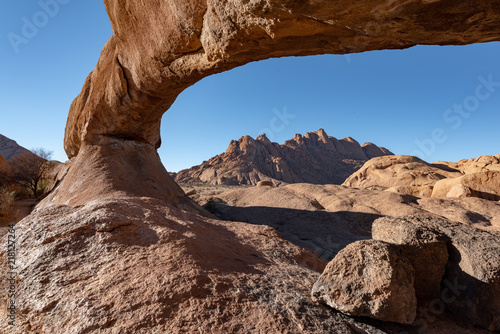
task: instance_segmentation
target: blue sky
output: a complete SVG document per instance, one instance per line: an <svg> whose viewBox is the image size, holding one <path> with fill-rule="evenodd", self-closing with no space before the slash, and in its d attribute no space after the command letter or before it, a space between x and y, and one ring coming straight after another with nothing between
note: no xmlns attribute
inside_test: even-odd
<svg viewBox="0 0 500 334"><path fill-rule="evenodd" d="M265 131L272 140L281 143L295 135L324 128L329 135L339 138L350 136L362 143L368 141L386 147L397 154L416 154L428 162L440 160L455 161L487 154L500 154L500 65L500 42L457 47L420 46L400 51L377 51L346 56L338 55L275 59L252 63L234 70L206 78L183 92L162 120L162 146L158 151L168 170L175 171L195 165L225 150L230 141L247 134L254 137ZM77 96L88 73L94 68L103 46L112 33L102 1L83 1L60 0L59 8L49 7L52 16L40 14L44 10L40 3L9 0L3 3L0 20L0 133L28 148L43 147L54 151L54 158L61 161L66 159L63 148L64 129L70 103ZM34 31L25 27L26 22L39 24ZM46 3L54 0L41 0Z"/></svg>

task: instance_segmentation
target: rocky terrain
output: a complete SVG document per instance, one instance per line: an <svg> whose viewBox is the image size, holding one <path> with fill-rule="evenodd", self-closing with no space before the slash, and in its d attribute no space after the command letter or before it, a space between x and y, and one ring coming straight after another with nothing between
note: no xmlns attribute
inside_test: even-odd
<svg viewBox="0 0 500 334"><path fill-rule="evenodd" d="M160 118L183 90L209 75L265 58L406 48L419 44L459 45L500 40L500 1L357 1L232 1L198 0L162 2L123 2L104 0L114 33L103 49L97 65L70 108L65 136L65 149L72 163L60 169L57 186L35 211L16 225L16 272L0 282L0 318L11 316L9 291L16 291L15 327L0 321L1 333L343 333L485 333L499 329L499 262L498 202L479 198L421 198L384 191L351 189L342 186L296 185L274 188L264 186L234 191L211 201L208 207L215 214L245 218L248 222L219 220L190 200L162 166L156 150L160 145ZM416 253L427 257L434 245L447 245L428 280L423 280ZM439 282L440 298L428 302L419 294L423 286L434 292ZM8 273L6 248L0 249L0 262L4 278ZM354 274L339 282L346 256L353 260L345 270ZM249 221L258 216L268 218L264 222ZM439 279L443 263L447 262L443 276ZM237 208L228 207L230 202L239 203ZM293 230L300 225L302 237ZM395 285L393 278L405 278ZM395 235L381 232L394 229Z"/></svg>
<svg viewBox="0 0 500 334"><path fill-rule="evenodd" d="M199 202L221 219L247 222L253 224L264 224L278 230L284 238L296 244L312 249L326 259L332 259L338 251L350 243L359 240L371 238L371 226L374 220L381 217L391 217L422 214L442 217L484 230L500 231L500 203L477 198L422 198L385 191L357 189L334 185L291 184L279 187L255 187L235 189L214 195L208 194L199 198Z"/></svg>
<svg viewBox="0 0 500 334"><path fill-rule="evenodd" d="M17 144L17 142L4 136L0 134L0 155L1 155L7 160L9 160L16 155L18 155L23 153L30 152L30 151L23 147Z"/></svg>
<svg viewBox="0 0 500 334"><path fill-rule="evenodd" d="M495 201L500 200L500 155L493 156L489 155L477 158L460 160L458 163L446 162L441 161L430 164L411 156L400 156L380 157L370 160L360 169L349 177L343 184L344 186L365 189L377 189L423 197L477 197Z"/></svg>
<svg viewBox="0 0 500 334"><path fill-rule="evenodd" d="M225 153L216 156L198 166L183 170L176 174L174 180L183 183L198 183L234 185L244 184L255 185L262 180L272 181L276 184L289 183L340 184L367 161L374 157L393 154L388 150L370 143L366 143L360 146L358 142L349 137L338 140L328 135L322 128L315 132L309 132L304 135L296 134L292 140L288 140L282 145L270 141L265 135L261 135L255 140L249 136L245 136L236 141L231 142Z"/></svg>
<svg viewBox="0 0 500 334"><path fill-rule="evenodd" d="M18 291L19 295L18 324L13 332L4 322L0 329L14 333L65 333L70 332L133 333L236 332L261 332L318 333L421 333L423 329L430 333L487 333L484 329L493 328L498 315L497 283L500 248L500 203L477 198L449 199L420 198L383 191L351 189L336 185L293 184L280 187L240 187L211 197L206 207L219 218L206 213L204 217L181 210L163 201L145 197L116 196L112 199L97 199L82 206L55 205L38 207L35 212L16 225L19 245ZM385 289L394 296L380 304L402 311L388 318L377 311L348 311L337 304L326 303L353 317L346 316L322 304L324 299L312 291L327 263L349 245L356 254L358 242L372 238L382 217L417 215L416 223L446 232L450 239L447 249L462 254L450 256L461 279L457 284L450 275L451 283L469 287L456 302L446 306L447 311L435 308L440 299L417 298L413 304L403 309L397 307L405 295L396 294L390 285ZM387 220L376 238L388 239L381 232L394 230L391 242L397 244L399 239L416 242L422 238L390 226L397 223ZM384 264L384 272L370 263L350 261L353 267L360 266L380 275L391 272L393 263ZM365 292L364 301L381 295L374 290ZM430 291L440 285L442 275L429 283ZM415 282L415 269L407 269L412 273L406 282ZM482 308L473 311L462 305L477 304ZM411 284L405 288L411 296L416 295ZM6 317L6 309L1 308L0 317ZM351 284L357 285L355 276L350 276ZM410 261L407 268L419 267ZM344 297L344 305L353 299ZM0 257L5 266L5 252ZM329 286L331 280L321 279ZM426 272L425 277L436 277Z"/></svg>

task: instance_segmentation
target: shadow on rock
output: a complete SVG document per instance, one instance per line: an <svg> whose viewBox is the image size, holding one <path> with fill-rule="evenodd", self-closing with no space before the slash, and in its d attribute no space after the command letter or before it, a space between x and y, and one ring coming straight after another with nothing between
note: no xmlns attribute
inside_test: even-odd
<svg viewBox="0 0 500 334"><path fill-rule="evenodd" d="M285 239L301 246L314 250L324 259L330 260L343 248L352 242L371 238L371 228L373 221L383 216L377 214L343 211L336 212L322 211L316 211L270 207L235 207L220 203L211 203L211 212L223 220L241 221L256 225L265 225L273 227L280 232Z"/></svg>

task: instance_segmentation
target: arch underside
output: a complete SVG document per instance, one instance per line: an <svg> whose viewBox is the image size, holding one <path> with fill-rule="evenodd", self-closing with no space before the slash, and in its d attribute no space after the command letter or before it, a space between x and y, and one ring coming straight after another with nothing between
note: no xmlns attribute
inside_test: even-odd
<svg viewBox="0 0 500 334"><path fill-rule="evenodd" d="M500 1L463 0L428 0L344 1L320 0L312 1L242 0L230 1L210 0L146 1L127 1L105 0L114 33L104 48L95 70L89 75L79 96L74 100L69 113L65 139L65 150L70 158L77 155L82 145L97 142L102 135L133 140L160 147L160 118L183 90L206 76L232 69L250 62L273 57L314 55L319 54L345 54L372 50L409 48L418 44L439 45L479 43L500 40Z"/></svg>
<svg viewBox="0 0 500 334"><path fill-rule="evenodd" d="M160 134L161 117L182 91L207 76L232 69L250 62L275 57L327 54L343 54L386 49L405 49L419 44L434 45L460 45L500 40L500 0L485 1L479 0L367 0L357 1L335 0L172 0L122 1L104 0L114 33L104 47L97 65L87 78L80 94L72 103L66 127L64 146L69 158L76 157L76 163L81 162L78 173L87 175L88 183L80 185L85 189L95 187L88 197L95 198L109 193L109 187L129 193L165 198L171 202L185 195L161 168L156 150L161 145ZM62 183L53 199L55 203L81 203L84 199L77 199L78 187L68 181ZM136 179L139 175L151 184L159 183L158 192L141 191L120 180L127 178ZM136 152L143 161L144 167L138 167L131 157ZM79 180L73 167L73 181ZM98 183L94 174L105 178ZM90 158L95 164L85 164ZM99 168L104 165L114 168Z"/></svg>

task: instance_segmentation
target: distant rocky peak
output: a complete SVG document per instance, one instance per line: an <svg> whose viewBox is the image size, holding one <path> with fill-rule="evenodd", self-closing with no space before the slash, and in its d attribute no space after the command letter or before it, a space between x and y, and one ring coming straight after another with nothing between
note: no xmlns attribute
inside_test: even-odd
<svg viewBox="0 0 500 334"><path fill-rule="evenodd" d="M0 134L0 153L6 160L10 160L11 158L15 156L26 152L30 152L30 151L23 147L17 144L17 142Z"/></svg>
<svg viewBox="0 0 500 334"><path fill-rule="evenodd" d="M320 139L328 139L329 137L326 133L324 129L322 128L321 128L317 130L316 133Z"/></svg>
<svg viewBox="0 0 500 334"><path fill-rule="evenodd" d="M357 144L359 146L360 146L359 142L357 142L354 138L350 137L346 137L339 140L344 141L346 141L350 143Z"/></svg>
<svg viewBox="0 0 500 334"><path fill-rule="evenodd" d="M249 136L244 136L237 140L232 140L225 152L197 166L178 172L175 177L178 182L189 183L205 182L212 184L226 184L230 185L245 184L256 184L262 180L272 180L276 183L291 183L340 184L355 171L359 169L370 157L392 154L388 151L370 143L366 143L362 148L358 142L349 137L339 140L334 137L328 136L325 130L321 128L314 132L309 132L304 135L298 134L281 144L271 141L265 134L261 134L255 139Z"/></svg>
<svg viewBox="0 0 500 334"><path fill-rule="evenodd" d="M256 141L261 141L265 143L271 143L271 142L268 137L267 137L265 133L264 133L260 135L256 138Z"/></svg>

